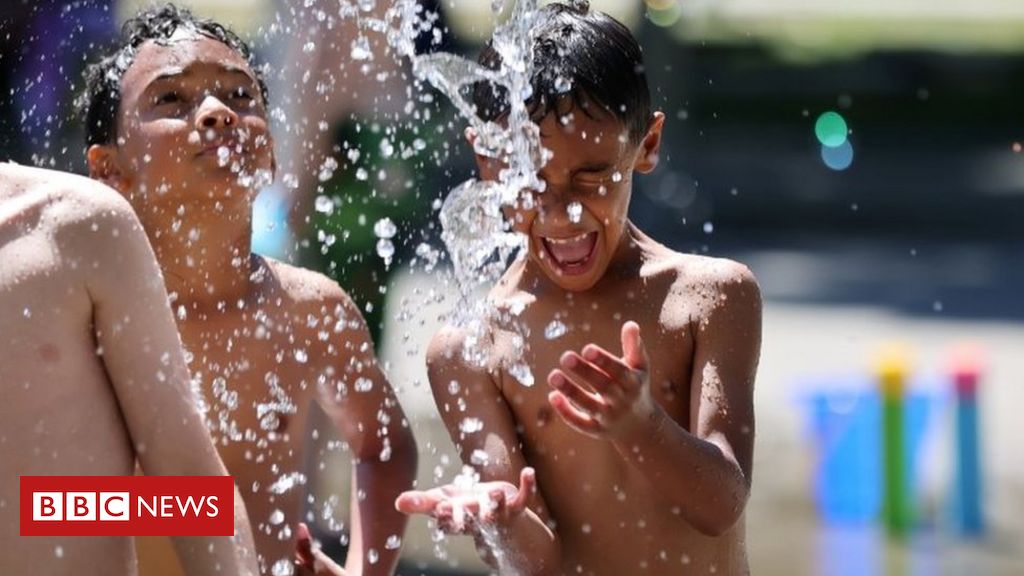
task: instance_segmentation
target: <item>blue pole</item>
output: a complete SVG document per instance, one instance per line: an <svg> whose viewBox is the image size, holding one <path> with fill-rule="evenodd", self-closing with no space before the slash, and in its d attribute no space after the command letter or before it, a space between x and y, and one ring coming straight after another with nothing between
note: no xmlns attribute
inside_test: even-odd
<svg viewBox="0 0 1024 576"><path fill-rule="evenodd" d="M982 505L982 481L980 468L978 423L978 408L977 387L979 378L977 367L971 367L957 371L954 376L956 392L956 444L957 456L956 479L953 506L954 522L958 531L965 536L978 536L984 533L984 523Z"/></svg>

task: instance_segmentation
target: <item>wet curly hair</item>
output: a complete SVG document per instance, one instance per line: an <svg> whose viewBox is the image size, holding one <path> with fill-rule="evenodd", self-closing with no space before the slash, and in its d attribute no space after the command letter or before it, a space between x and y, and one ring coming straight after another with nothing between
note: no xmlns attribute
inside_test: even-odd
<svg viewBox="0 0 1024 576"><path fill-rule="evenodd" d="M212 20L199 18L186 9L169 3L164 6L143 11L125 22L113 50L85 70L85 88L76 101L76 110L85 123L86 145L114 143L117 130L117 116L121 101L121 80L134 60L140 46L150 40L158 42L166 41L180 28L186 28L221 42L237 52L249 65L257 80L263 101L267 102L268 92L263 71L256 63L250 46L230 29Z"/></svg>
<svg viewBox="0 0 1024 576"><path fill-rule="evenodd" d="M629 30L615 19L601 12L590 10L588 2L577 0L569 3L552 3L541 8L537 24L531 32L534 39L532 93L527 103L533 120L538 122L554 111L561 115L577 107L591 117L590 106L595 103L624 124L633 143L638 143L647 132L652 113L652 102L644 68L641 48ZM510 109L508 90L491 82L477 82L472 89L472 100L481 119L488 121L496 121L507 115ZM476 61L484 67L494 70L500 69L502 59L489 42Z"/></svg>

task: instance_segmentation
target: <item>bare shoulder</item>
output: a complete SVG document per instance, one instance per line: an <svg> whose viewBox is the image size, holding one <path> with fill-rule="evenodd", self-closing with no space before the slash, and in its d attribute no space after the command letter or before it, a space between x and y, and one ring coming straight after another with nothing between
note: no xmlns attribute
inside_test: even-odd
<svg viewBox="0 0 1024 576"><path fill-rule="evenodd" d="M88 271L109 270L108 265L123 261L131 251L148 246L141 225L129 203L118 193L100 182L81 176L57 171L0 163L0 200L3 207L0 213L0 222L19 222L24 230L32 230L46 239L61 257L62 265L73 270Z"/></svg>
<svg viewBox="0 0 1024 576"><path fill-rule="evenodd" d="M648 283L664 290L664 304L661 321L665 324L685 325L695 321L703 323L714 315L721 316L723 312L760 316L761 296L757 281L751 270L743 264L730 259L678 253L667 249L644 264L644 278L661 280Z"/></svg>
<svg viewBox="0 0 1024 576"><path fill-rule="evenodd" d="M114 190L99 182L83 176L57 171L11 164L0 164L0 196L8 200L9 204L27 210L39 210L46 214L46 222L52 227L63 228L99 218L116 219L135 222L134 214L129 203Z"/></svg>
<svg viewBox="0 0 1024 576"><path fill-rule="evenodd" d="M351 298L336 281L319 272L291 265L265 256L261 256L270 274L274 277L281 296L291 304L293 312L304 315L312 314L341 319L362 324L363 320L361 313Z"/></svg>
<svg viewBox="0 0 1024 576"><path fill-rule="evenodd" d="M291 265L266 256L261 256L271 274L275 276L279 283L281 289L286 296L298 303L316 303L332 301L337 302L342 301L351 305L351 300L345 291L333 280L321 273L301 267Z"/></svg>
<svg viewBox="0 0 1024 576"><path fill-rule="evenodd" d="M432 387L445 386L452 380L466 381L490 378L496 371L499 363L488 336L474 333L470 328L451 325L446 325L433 336L428 346L426 354L426 363Z"/></svg>
<svg viewBox="0 0 1024 576"><path fill-rule="evenodd" d="M307 342L311 351L320 350L322 358L332 358L339 352L369 357L373 356L373 344L363 316L349 295L332 279L318 272L284 263L274 259L261 256L267 271L274 279L276 294L270 294L273 307L287 315L290 323L289 333Z"/></svg>

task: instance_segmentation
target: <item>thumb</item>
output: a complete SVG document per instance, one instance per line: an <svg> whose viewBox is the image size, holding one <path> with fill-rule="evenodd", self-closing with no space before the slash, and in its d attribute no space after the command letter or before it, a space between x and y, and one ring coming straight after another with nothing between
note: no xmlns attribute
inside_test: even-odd
<svg viewBox="0 0 1024 576"><path fill-rule="evenodd" d="M639 325L633 321L629 321L622 325L621 336L621 342L624 362L635 370L647 371L648 367L648 359L646 349L641 338Z"/></svg>
<svg viewBox="0 0 1024 576"><path fill-rule="evenodd" d="M524 467L520 473L520 482L518 490L513 498L508 504L509 509L516 512L524 510L532 498L536 491L536 477L535 470L531 467Z"/></svg>

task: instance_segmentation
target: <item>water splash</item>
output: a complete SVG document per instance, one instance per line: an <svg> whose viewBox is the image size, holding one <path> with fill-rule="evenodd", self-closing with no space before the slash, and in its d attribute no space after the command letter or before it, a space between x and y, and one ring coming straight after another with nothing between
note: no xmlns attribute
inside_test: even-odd
<svg viewBox="0 0 1024 576"><path fill-rule="evenodd" d="M417 56L413 48L413 33L431 26L413 0L398 0L389 13L399 23L389 35L389 44L411 60L416 77L431 84L449 99L475 135L473 145L476 153L503 162L497 181L468 180L451 191L442 206L439 217L442 227L442 237L453 265L453 277L461 298L449 322L468 331L464 352L465 358L481 363L487 359L475 349L475 343L489 341L486 332L503 319L514 333L523 333L514 316L501 313L493 303L475 296L500 278L512 256L525 247L525 238L511 229L502 212L504 207L518 207L522 190L544 191L545 185L537 175L551 154L541 146L538 126L532 122L526 102L532 94L533 50L532 30L538 21L537 0L517 0L507 20L496 26L491 44L502 60L499 69L491 70L463 57L443 52ZM479 82L489 82L509 93L509 113L502 123L482 120L468 98L468 88ZM533 379L525 365L516 365L516 379L529 386ZM491 8L495 22L504 10L505 0L493 0Z"/></svg>

